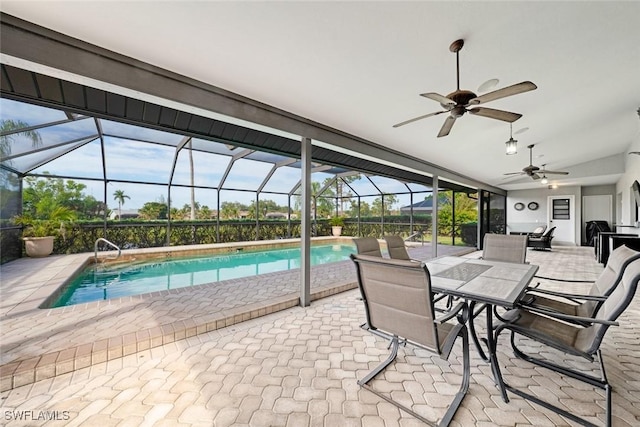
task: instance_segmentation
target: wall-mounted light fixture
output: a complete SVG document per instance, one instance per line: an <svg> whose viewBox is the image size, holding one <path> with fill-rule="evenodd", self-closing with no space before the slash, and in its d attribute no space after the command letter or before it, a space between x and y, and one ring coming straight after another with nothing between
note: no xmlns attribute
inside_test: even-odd
<svg viewBox="0 0 640 427"><path fill-rule="evenodd" d="M514 140L512 136L512 125L510 122L510 139L505 143L506 147L506 154L508 155L512 155L517 154L517 140Z"/></svg>

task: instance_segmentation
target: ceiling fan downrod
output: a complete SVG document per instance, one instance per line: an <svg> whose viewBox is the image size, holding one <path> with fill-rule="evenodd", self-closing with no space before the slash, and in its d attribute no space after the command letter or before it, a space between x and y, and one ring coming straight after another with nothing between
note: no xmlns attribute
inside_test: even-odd
<svg viewBox="0 0 640 427"><path fill-rule="evenodd" d="M464 45L464 41L463 39L459 39L455 41L450 45L450 51L456 54L456 67L457 87L457 91L461 90L460 89L460 77L459 56L459 52L462 48Z"/></svg>

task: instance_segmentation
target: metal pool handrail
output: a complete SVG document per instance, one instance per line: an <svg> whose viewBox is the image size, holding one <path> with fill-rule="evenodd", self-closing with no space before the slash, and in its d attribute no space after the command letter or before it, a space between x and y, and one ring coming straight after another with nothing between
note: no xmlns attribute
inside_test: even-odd
<svg viewBox="0 0 640 427"><path fill-rule="evenodd" d="M101 241L118 250L118 254L114 257L116 258L109 257L105 257L105 261L107 259L114 259L114 260L119 258L121 254L121 250L118 246L104 238L99 238L95 241L94 248L94 258L96 265L98 261L97 255L98 249L98 243Z"/></svg>
<svg viewBox="0 0 640 427"><path fill-rule="evenodd" d="M424 233L421 231L417 231L419 232L416 232L404 239L405 242L411 240L416 237L421 237L421 241L423 246L424 244Z"/></svg>

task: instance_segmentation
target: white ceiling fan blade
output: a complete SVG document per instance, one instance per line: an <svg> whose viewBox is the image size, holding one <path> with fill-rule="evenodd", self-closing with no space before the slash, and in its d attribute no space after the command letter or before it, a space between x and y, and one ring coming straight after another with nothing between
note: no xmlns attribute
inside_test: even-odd
<svg viewBox="0 0 640 427"><path fill-rule="evenodd" d="M529 81L525 81L517 84L488 93L472 99L469 101L469 105L477 105L499 99L533 90L534 90L538 87L535 84Z"/></svg>
<svg viewBox="0 0 640 427"><path fill-rule="evenodd" d="M472 114L494 119L512 123L522 117L522 114L516 113L500 110L483 107L476 107L468 110L468 112Z"/></svg>
<svg viewBox="0 0 640 427"><path fill-rule="evenodd" d="M456 120L456 118L452 116L448 116L443 125L440 131L437 136L437 137L441 137L446 136L448 135Z"/></svg>
<svg viewBox="0 0 640 427"><path fill-rule="evenodd" d="M509 173L507 174L503 174L506 175L501 178L502 181L507 181L520 182L521 177L525 176L527 174L521 173Z"/></svg>
<svg viewBox="0 0 640 427"><path fill-rule="evenodd" d="M456 104L456 102L444 96L437 93L424 93L420 95L422 96L431 99L445 106L453 108Z"/></svg>
<svg viewBox="0 0 640 427"><path fill-rule="evenodd" d="M426 118L440 114L448 112L449 111L440 111L432 113L431 113L414 118L408 120L394 125L392 126L395 128L420 120Z"/></svg>
<svg viewBox="0 0 640 427"><path fill-rule="evenodd" d="M560 171L556 171L544 170L543 172L546 174L564 175L568 175L569 173L570 172Z"/></svg>

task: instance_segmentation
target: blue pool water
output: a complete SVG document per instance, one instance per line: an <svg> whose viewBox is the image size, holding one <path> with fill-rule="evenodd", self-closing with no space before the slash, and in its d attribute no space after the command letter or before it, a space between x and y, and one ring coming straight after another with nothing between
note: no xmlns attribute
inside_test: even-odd
<svg viewBox="0 0 640 427"><path fill-rule="evenodd" d="M207 257L177 258L159 261L155 260L145 263L116 266L104 269L93 266L88 268L75 278L51 307L59 307L94 301L178 288L274 272L300 268L300 248L289 248L255 252L240 252L228 255L219 255ZM355 247L348 245L326 245L311 247L311 264L316 265L346 260L350 254L355 252Z"/></svg>

